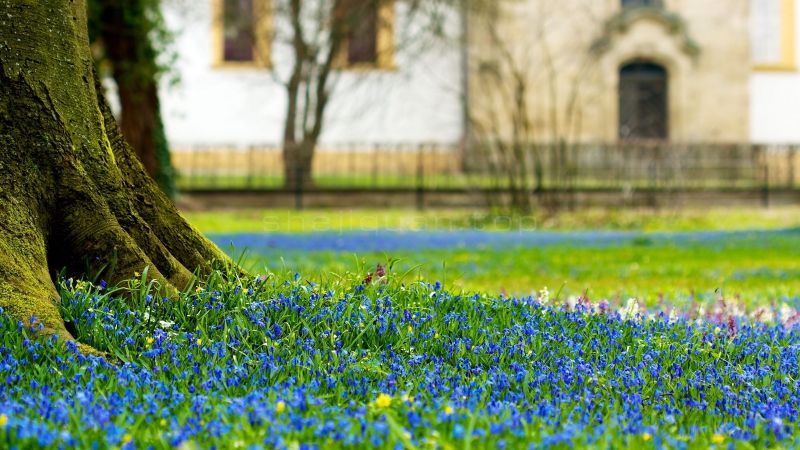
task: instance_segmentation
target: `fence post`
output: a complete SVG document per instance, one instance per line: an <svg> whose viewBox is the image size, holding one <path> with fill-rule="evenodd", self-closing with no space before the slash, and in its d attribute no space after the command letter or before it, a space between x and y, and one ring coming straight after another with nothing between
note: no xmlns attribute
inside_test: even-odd
<svg viewBox="0 0 800 450"><path fill-rule="evenodd" d="M380 151L381 149L379 144L373 142L372 147L372 188L377 190L378 186L378 161L381 154Z"/></svg>
<svg viewBox="0 0 800 450"><path fill-rule="evenodd" d="M418 160L417 163L416 186L416 205L418 210L423 210L425 206L424 191L424 146L420 146L418 149L417 156Z"/></svg>
<svg viewBox="0 0 800 450"><path fill-rule="evenodd" d="M296 170L295 177L295 210L303 210L303 187L302 172L302 168L298 166L295 170Z"/></svg>
<svg viewBox="0 0 800 450"><path fill-rule="evenodd" d="M209 177L209 186L213 189L217 189L218 180L220 176L220 171L214 171ZM214 153L212 153L213 149L209 151L208 148L204 155L204 159L207 164L210 160L213 162ZM218 164L211 164L211 166L218 166ZM228 151L230 150L225 150ZM224 171L224 166L223 169Z"/></svg>
<svg viewBox="0 0 800 450"><path fill-rule="evenodd" d="M764 146L762 153L763 186L762 189L762 206L765 208L769 208L769 204L770 200L769 195L770 195L769 188L769 169L768 152L768 148Z"/></svg>
<svg viewBox="0 0 800 450"><path fill-rule="evenodd" d="M250 190L254 189L254 180L255 176L254 172L256 164L255 161L255 145L249 145L248 148L248 162L246 170L247 171L246 182L246 189Z"/></svg>
<svg viewBox="0 0 800 450"><path fill-rule="evenodd" d="M199 178L200 170L198 170L199 164L198 160L199 146L197 147L193 147L191 153L191 166L189 170L189 174L187 186L189 189L196 188L198 183Z"/></svg>

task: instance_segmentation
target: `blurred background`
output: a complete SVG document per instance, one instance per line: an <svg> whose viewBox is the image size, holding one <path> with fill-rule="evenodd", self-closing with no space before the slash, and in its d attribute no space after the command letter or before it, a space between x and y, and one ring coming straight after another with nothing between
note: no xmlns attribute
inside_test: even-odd
<svg viewBox="0 0 800 450"><path fill-rule="evenodd" d="M733 293L773 301L797 301L800 209L800 79L797 65L799 8L786 0L91 0L90 29L98 65L123 130L150 173L194 223L221 244L250 249L250 264L323 275L348 270L365 271L376 263L399 257L403 269L427 277L450 278L454 286L525 293L549 284L577 295L693 298L697 295L718 296L730 285Z"/></svg>

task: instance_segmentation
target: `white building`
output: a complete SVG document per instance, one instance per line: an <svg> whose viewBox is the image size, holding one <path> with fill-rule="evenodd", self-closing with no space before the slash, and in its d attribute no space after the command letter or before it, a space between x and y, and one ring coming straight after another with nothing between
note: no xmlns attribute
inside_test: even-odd
<svg viewBox="0 0 800 450"><path fill-rule="evenodd" d="M173 148L178 150L202 146L247 147L253 145L279 146L282 140L287 97L283 81L287 79L292 59L291 48L276 39L269 43L269 30L252 42L236 42L236 36L227 35L213 19L226 4L253 8L256 20L267 20L270 28L286 18L258 11L259 4L268 0L193 0L190 5L186 3L169 3L164 11L168 26L176 32L175 50L178 56L176 68L180 78L179 85L172 87L163 86L161 97L162 111L168 136ZM428 40L423 44L413 40L420 32L408 19L408 3L391 1L391 29L374 29L376 41L389 39L393 51L370 64L349 64L336 72L332 98L326 114L321 147L352 144L389 143L456 143L462 138L461 60L458 45L446 40ZM455 15L447 26L449 34L458 36L459 20ZM230 54L225 54L226 39Z"/></svg>
<svg viewBox="0 0 800 450"><path fill-rule="evenodd" d="M225 57L225 50L226 35L213 18L225 4L253 8L256 19L275 23L285 19L274 14L259 18L258 5L265 5L272 0L193 0L189 2L171 2L164 8L168 24L176 33L177 72L181 82L176 86L162 86L162 110L169 140L175 150L202 147L280 146L283 134L286 94L282 81L287 78L291 57L290 48L281 42L264 40L249 43L253 47L247 56L232 54L234 61ZM321 144L323 148L351 144L407 144L428 143L457 144L464 134L463 94L464 90L462 51L458 42L461 21L456 13L445 22L448 33L453 39L428 42L424 45L400 45L419 33L415 23L409 19L408 1L389 1L393 25L389 38L394 49L390 58L370 64L354 64L337 71L337 80L327 114ZM744 0L750 2L749 15L751 61L740 61L751 69L748 93L735 98L747 98L744 123L749 123L747 134L754 143L800 143L800 73L797 66L800 36L796 31L800 13L793 0ZM669 10L685 8L690 0L664 0L663 7ZM620 8L631 3L645 5L662 2L622 0ZM376 30L375 41L388 38ZM479 96L481 91L473 86L470 96ZM725 110L725 99L719 98L719 109ZM553 2L560 0L527 0ZM601 0L609 3L621 0Z"/></svg>
<svg viewBox="0 0 800 450"><path fill-rule="evenodd" d="M750 135L753 142L788 144L800 143L800 74L797 64L800 59L800 36L796 31L797 23L800 23L800 8L796 7L795 0L751 0L751 46L753 70L750 82Z"/></svg>

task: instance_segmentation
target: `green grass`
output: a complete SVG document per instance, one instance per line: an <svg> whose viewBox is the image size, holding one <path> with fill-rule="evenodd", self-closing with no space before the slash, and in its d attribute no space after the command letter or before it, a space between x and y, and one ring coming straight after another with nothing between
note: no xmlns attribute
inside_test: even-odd
<svg viewBox="0 0 800 450"><path fill-rule="evenodd" d="M182 214L204 233L275 232L308 232L334 230L338 231L380 229L416 230L421 229L466 229L475 228L499 231L524 229L565 230L599 229L610 230L673 231L772 229L800 227L800 206L765 209L748 208L736 209L643 210L627 209L614 210L592 209L554 214L542 212L524 216L516 215L490 214L482 210L466 210L462 209L418 211L410 209L294 210L279 209L275 210L252 209L236 210L187 211Z"/></svg>
<svg viewBox="0 0 800 450"><path fill-rule="evenodd" d="M260 250L246 257L245 265L257 271L272 270L296 270L315 280L323 280L335 274L353 271L365 274L377 264L398 258L397 269L419 279L440 280L449 288L493 293L504 292L517 295L525 295L547 287L554 296L559 292L561 297L587 295L591 297L624 300L633 296L646 304L657 304L662 297L673 303L684 305L696 296L708 299L720 297L739 298L745 305L767 304L800 294L800 234L789 237L771 237L766 240L727 241L719 244L696 242L683 245L643 242L603 248L586 248L558 245L535 248L501 249L456 249L350 254L329 251L311 252L276 250Z"/></svg>
<svg viewBox="0 0 800 450"><path fill-rule="evenodd" d="M443 281L447 287L493 293L528 294L547 287L553 295L570 296L587 295L591 298L626 299L633 296L648 304L654 304L661 298L683 305L693 298L739 297L746 304L767 304L800 295L800 232L762 237L732 238L709 242L695 240L681 243L643 240L625 244L591 248L565 244L519 249L463 248L408 251L351 253L327 251L306 252L270 249L249 249L244 264L254 270L297 270L311 279L322 280L349 271L365 274L377 264L398 258L397 269L422 279ZM500 230L525 228L555 230L600 229L656 231L775 229L800 226L800 208L767 210L719 210L678 212L610 211L595 210L548 217L544 215L521 217L488 216L469 211L418 212L401 210L311 211L220 211L186 214L204 232L256 232L273 233L392 228L403 230L477 228Z"/></svg>

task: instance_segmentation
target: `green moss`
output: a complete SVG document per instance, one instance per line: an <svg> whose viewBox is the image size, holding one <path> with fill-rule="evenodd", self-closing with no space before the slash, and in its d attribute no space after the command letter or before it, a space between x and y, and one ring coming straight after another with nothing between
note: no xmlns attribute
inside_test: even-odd
<svg viewBox="0 0 800 450"><path fill-rule="evenodd" d="M227 257L182 219L170 202L147 174L119 133L119 129L105 101L93 68L86 32L85 1L43 0L34 2L7 3L4 12L15 20L0 21L0 35L20 38L0 41L0 232L0 304L14 319L26 321L35 314L47 332L69 337L55 302L58 297L51 277L65 268L70 275L102 275L110 282L125 280L148 267L148 280L157 282L163 294L174 295L193 278L189 268L210 267L209 260Z"/></svg>
<svg viewBox="0 0 800 450"><path fill-rule="evenodd" d="M15 240L15 244L11 245L6 242L7 238L0 238L0 305L11 317L27 322L34 314L44 326L46 335L55 333L66 335L57 305L58 296L48 274L46 264L39 263L44 259L44 242L32 236L26 236ZM19 217L19 213L13 213L3 219Z"/></svg>

